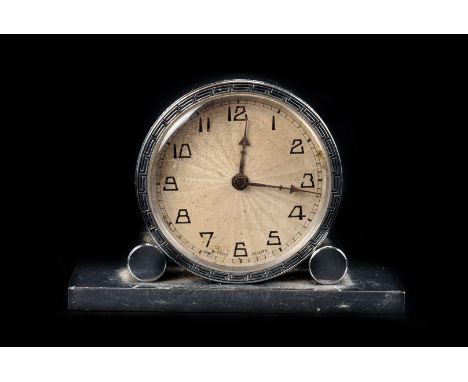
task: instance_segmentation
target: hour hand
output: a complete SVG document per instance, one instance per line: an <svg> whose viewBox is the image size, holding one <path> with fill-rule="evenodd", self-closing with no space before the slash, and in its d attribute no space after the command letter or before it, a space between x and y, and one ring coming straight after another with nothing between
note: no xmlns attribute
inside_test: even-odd
<svg viewBox="0 0 468 382"><path fill-rule="evenodd" d="M247 134L248 120L246 120L245 128L243 137L239 143L242 147L241 154L241 158L239 168L239 174L243 174L244 169L245 157L246 150L245 149L246 146L250 146L250 145L247 138Z"/></svg>
<svg viewBox="0 0 468 382"><path fill-rule="evenodd" d="M304 192L309 193L316 194L320 195L320 193L315 191L304 190L293 185L289 186L291 187L286 187L281 185L277 186L275 185L271 185L253 182L247 182L248 186L260 187L273 188L281 190L289 190L289 193L300 192Z"/></svg>

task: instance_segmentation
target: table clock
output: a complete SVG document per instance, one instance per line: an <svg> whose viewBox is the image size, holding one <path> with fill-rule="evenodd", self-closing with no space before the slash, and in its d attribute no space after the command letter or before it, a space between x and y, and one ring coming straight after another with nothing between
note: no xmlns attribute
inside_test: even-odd
<svg viewBox="0 0 468 382"><path fill-rule="evenodd" d="M135 184L138 202L145 226L145 239L130 252L126 266L100 265L83 265L76 270L69 287L69 305L71 309L108 310L138 310L188 312L332 313L346 311L357 313L401 313L404 309L404 292L393 274L380 267L351 267L348 273L347 259L342 250L331 244L327 238L341 201L343 186L342 166L338 149L327 125L313 108L295 94L276 85L252 79L220 80L194 89L171 104L149 129L137 159ZM307 270L299 264L309 258ZM166 257L170 259L170 266L166 267Z"/></svg>

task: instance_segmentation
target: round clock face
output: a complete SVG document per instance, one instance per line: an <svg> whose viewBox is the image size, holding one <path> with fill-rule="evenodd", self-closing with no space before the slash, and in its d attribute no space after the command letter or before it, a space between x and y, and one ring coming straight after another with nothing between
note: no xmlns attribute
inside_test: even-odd
<svg viewBox="0 0 468 382"><path fill-rule="evenodd" d="M205 277L225 282L251 282L273 277L287 270L306 257L325 236L338 203L341 189L339 157L331 137L323 138L323 133L329 134L324 124L309 106L283 90L266 84L253 81L224 81L194 91L181 99L161 117L150 132L141 153L137 170L137 184L140 202L148 227L161 248L176 261L190 270ZM210 95L198 100L196 94L208 90ZM246 91L234 90L240 83L251 88ZM283 92L286 98L271 95L272 90ZM221 86L231 91L216 93ZM305 106L299 111L296 102ZM263 91L253 92L255 86ZM171 116L171 110L175 110L177 115ZM184 102L189 104L183 111Z"/></svg>

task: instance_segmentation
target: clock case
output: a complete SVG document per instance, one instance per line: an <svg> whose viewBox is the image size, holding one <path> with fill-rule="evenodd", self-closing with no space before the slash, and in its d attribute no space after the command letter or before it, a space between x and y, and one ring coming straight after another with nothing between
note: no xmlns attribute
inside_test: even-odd
<svg viewBox="0 0 468 382"><path fill-rule="evenodd" d="M144 141L138 157L135 182L138 204L141 211L146 228L161 251L175 262L192 273L210 280L226 283L252 283L274 278L293 268L311 255L320 245L327 236L338 211L342 196L342 168L338 149L325 123L315 111L305 102L290 92L275 85L260 81L245 79L237 79L216 82L198 88L184 95L165 110L152 126ZM330 165L331 192L329 202L321 225L309 242L299 251L284 261L268 268L258 271L224 271L211 269L188 258L176 250L172 244L166 239L157 224L150 209L147 191L148 173L150 158L157 142L175 119L189 108L223 94L257 94L269 97L293 109L311 123L312 127L324 143L324 147L328 156Z"/></svg>

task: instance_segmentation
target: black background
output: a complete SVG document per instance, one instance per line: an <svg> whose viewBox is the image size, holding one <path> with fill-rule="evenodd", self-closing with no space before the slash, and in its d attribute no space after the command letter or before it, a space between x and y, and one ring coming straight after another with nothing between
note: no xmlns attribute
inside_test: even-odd
<svg viewBox="0 0 468 382"><path fill-rule="evenodd" d="M4 268L11 290L4 314L14 335L8 341L16 345L290 345L431 345L465 341L455 324L447 326L439 319L440 299L432 296L434 275L431 265L443 232L438 216L441 199L452 197L442 184L449 152L449 136L461 123L452 111L459 109L456 93L466 87L466 37L403 36L242 36L119 37L38 36L1 38L4 129L16 136L3 141L6 165L20 178L9 182L9 189L22 200L15 204L13 229L19 237L9 260L17 260L14 266L5 261ZM398 271L407 291L407 319L390 319L286 317L243 315L170 315L67 312L66 305L66 286L75 263L85 259L112 260L125 258L142 224L133 187L135 161L146 133L161 112L186 91L207 82L231 78L263 79L287 88L309 103L324 119L337 142L344 165L344 199L332 233L352 262L370 262L387 265Z"/></svg>

